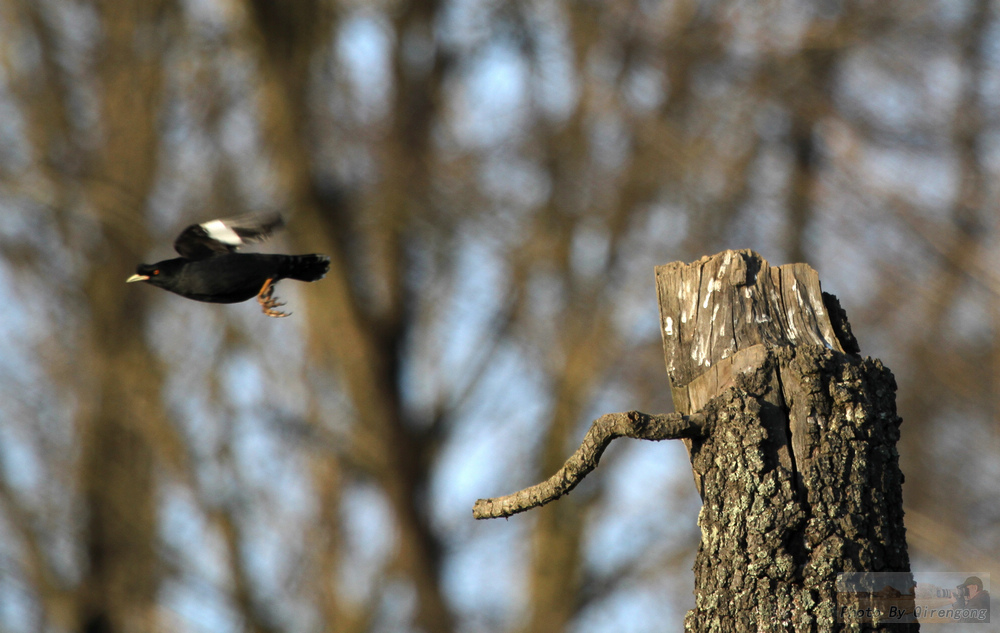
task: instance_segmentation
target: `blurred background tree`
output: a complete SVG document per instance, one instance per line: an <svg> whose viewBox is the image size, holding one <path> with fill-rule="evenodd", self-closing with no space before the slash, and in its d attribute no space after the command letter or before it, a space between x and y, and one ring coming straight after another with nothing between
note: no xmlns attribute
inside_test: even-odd
<svg viewBox="0 0 1000 633"><path fill-rule="evenodd" d="M561 465L595 415L614 410L668 411L670 406L657 323L652 266L735 248L755 248L773 263L808 261L847 308L864 353L883 358L899 379L908 535L915 570L996 569L1000 506L992 489L1000 454L1000 229L996 203L1000 166L1000 6L989 1L667 2L240 0L0 0L0 291L6 299L0 336L0 630L20 631L409 631L596 632L676 629L690 605L699 502L682 447L633 443L613 447L596 475L561 502L507 522L474 523L472 501L537 482ZM173 237L187 224L235 213L283 209L291 228L271 249L330 253L332 272L319 284L281 288L294 317L265 319L255 304L209 306L123 282L138 262L168 258Z"/></svg>

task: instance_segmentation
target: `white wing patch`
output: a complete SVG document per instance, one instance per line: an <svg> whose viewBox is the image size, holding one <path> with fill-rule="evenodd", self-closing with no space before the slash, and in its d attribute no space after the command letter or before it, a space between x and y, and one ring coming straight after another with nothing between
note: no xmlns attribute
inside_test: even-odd
<svg viewBox="0 0 1000 633"><path fill-rule="evenodd" d="M213 220L200 225L206 232L209 238L222 243L234 246L239 246L245 243L240 236L228 226L220 220Z"/></svg>

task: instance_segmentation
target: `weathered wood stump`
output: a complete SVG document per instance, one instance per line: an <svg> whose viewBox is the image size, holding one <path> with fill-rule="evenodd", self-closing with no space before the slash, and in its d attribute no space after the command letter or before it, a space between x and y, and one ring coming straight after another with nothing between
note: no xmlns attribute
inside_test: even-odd
<svg viewBox="0 0 1000 633"><path fill-rule="evenodd" d="M918 624L880 623L880 619L842 618L842 608L860 605L860 597L837 594L837 579L840 572L890 572L911 582L903 521L900 473L896 448L901 421L895 412L895 378L878 360L862 359L845 315L835 297L822 292L817 273L804 263L773 267L752 251L727 251L691 264L674 263L655 269L664 349L676 414L650 415L634 411L605 415L595 421L579 449L551 479L509 496L476 501L475 518L506 517L549 502L568 492L598 465L601 454L614 438L682 439L688 448L697 487L704 503L698 519L702 535L695 566L696 606L685 618L687 632L768 631L917 631ZM905 595L894 604L913 604Z"/></svg>
<svg viewBox="0 0 1000 633"><path fill-rule="evenodd" d="M804 263L773 267L751 251L728 251L692 264L673 263L656 269L664 352L676 410L683 415L697 411L713 420L710 433L686 440L696 482L704 503L699 518L702 537L696 561L696 605L684 622L688 631L786 631L879 630L877 623L838 623L836 581L838 572L908 572L898 456L899 420L895 407L895 380L878 360L862 359L846 318L835 297L822 293L817 273ZM892 631L916 631L917 624L893 625Z"/></svg>

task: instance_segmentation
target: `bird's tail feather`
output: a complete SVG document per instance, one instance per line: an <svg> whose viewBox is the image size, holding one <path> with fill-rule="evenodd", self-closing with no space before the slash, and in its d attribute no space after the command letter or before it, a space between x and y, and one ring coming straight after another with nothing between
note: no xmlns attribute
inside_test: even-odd
<svg viewBox="0 0 1000 633"><path fill-rule="evenodd" d="M301 281L310 282L316 281L323 278L329 270L330 262L329 257L317 254L309 254L307 255L298 255L288 256L285 261L282 277Z"/></svg>

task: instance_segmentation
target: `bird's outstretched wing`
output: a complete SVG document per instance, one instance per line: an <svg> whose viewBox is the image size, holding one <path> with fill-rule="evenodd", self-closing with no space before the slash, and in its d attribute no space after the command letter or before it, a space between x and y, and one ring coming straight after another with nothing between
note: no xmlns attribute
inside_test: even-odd
<svg viewBox="0 0 1000 633"><path fill-rule="evenodd" d="M174 243L175 250L183 257L190 260L204 259L217 255L233 252L248 243L265 241L272 234L285 225L281 214L274 213L263 215L245 215L214 220L189 226L183 230Z"/></svg>

